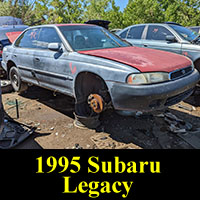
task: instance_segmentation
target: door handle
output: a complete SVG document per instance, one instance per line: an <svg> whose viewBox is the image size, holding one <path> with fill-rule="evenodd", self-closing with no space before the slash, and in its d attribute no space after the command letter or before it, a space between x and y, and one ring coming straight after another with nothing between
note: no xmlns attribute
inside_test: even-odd
<svg viewBox="0 0 200 200"><path fill-rule="evenodd" d="M32 69L31 73L34 78L36 78L36 75L34 71Z"/></svg>
<svg viewBox="0 0 200 200"><path fill-rule="evenodd" d="M146 44L142 45L145 47L148 47L148 45Z"/></svg>
<svg viewBox="0 0 200 200"><path fill-rule="evenodd" d="M40 62L40 59L39 58L35 58L33 59L37 62Z"/></svg>

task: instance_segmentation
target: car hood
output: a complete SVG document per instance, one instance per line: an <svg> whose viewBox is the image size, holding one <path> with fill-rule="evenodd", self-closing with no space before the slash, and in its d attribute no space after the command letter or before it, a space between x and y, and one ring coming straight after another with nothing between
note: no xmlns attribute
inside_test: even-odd
<svg viewBox="0 0 200 200"><path fill-rule="evenodd" d="M7 32L6 35L12 44L16 39L22 32L23 31L17 31L15 32Z"/></svg>
<svg viewBox="0 0 200 200"><path fill-rule="evenodd" d="M169 72L186 67L190 65L191 65L191 61L187 58L173 53L163 51L144 48L134 47L119 47L121 48L104 49L94 50L82 51L78 51L78 53L93 56L107 59L119 62L130 66L136 68L142 72L151 72L156 71Z"/></svg>

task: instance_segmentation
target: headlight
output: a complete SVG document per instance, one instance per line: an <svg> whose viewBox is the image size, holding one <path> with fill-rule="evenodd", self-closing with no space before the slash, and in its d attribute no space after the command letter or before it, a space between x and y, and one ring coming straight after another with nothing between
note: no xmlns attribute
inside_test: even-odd
<svg viewBox="0 0 200 200"><path fill-rule="evenodd" d="M132 74L128 76L127 81L128 84L141 85L146 84L150 84L155 83L164 82L169 80L169 74L164 72L155 72L151 73L146 73Z"/></svg>

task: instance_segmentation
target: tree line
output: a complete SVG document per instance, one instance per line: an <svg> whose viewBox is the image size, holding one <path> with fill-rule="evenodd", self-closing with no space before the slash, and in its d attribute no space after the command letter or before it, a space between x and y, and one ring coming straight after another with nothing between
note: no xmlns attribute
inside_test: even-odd
<svg viewBox="0 0 200 200"><path fill-rule="evenodd" d="M100 19L107 20L111 21L110 28L124 28L130 25L142 23L152 23L170 21L176 22L184 26L195 26L200 25L200 0L129 0L129 1L125 9L121 11L119 6L116 7L115 0L0 0L0 16L11 16L21 18L25 24L30 25L34 25L54 23L82 23L91 19Z"/></svg>

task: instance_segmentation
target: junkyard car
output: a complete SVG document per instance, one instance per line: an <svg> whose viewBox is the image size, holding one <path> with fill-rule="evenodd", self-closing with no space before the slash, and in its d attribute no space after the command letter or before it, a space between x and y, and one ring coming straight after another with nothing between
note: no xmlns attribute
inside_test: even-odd
<svg viewBox="0 0 200 200"><path fill-rule="evenodd" d="M193 61L196 68L200 71L200 39L199 34L191 30L190 29L174 23L157 23L153 24L141 24L135 25L128 27L121 31L117 33L120 37L126 40L135 46L144 47L163 50L172 52L184 55L188 57Z"/></svg>
<svg viewBox="0 0 200 200"><path fill-rule="evenodd" d="M142 48L134 47L123 41L100 26L81 24L61 24L59 25L47 25L32 27L27 29L20 35L13 45L4 48L2 65L9 75L12 84L15 91L21 92L26 89L26 83L30 83L75 97L76 101L75 109L81 109L81 113L88 116L91 114L91 110L97 113L102 112L108 105L112 105L116 110L132 110L149 111L159 109L175 104L189 96L192 92L195 85L199 80L199 73L194 68L191 60L183 56L167 52Z"/></svg>
<svg viewBox="0 0 200 200"><path fill-rule="evenodd" d="M23 25L11 25L7 26L7 25L5 26L0 26L0 61L1 63L2 58L2 54L3 50L4 47L11 44L20 34L21 33L29 26ZM2 68L0 63L0 75L1 78L5 76L5 72Z"/></svg>

